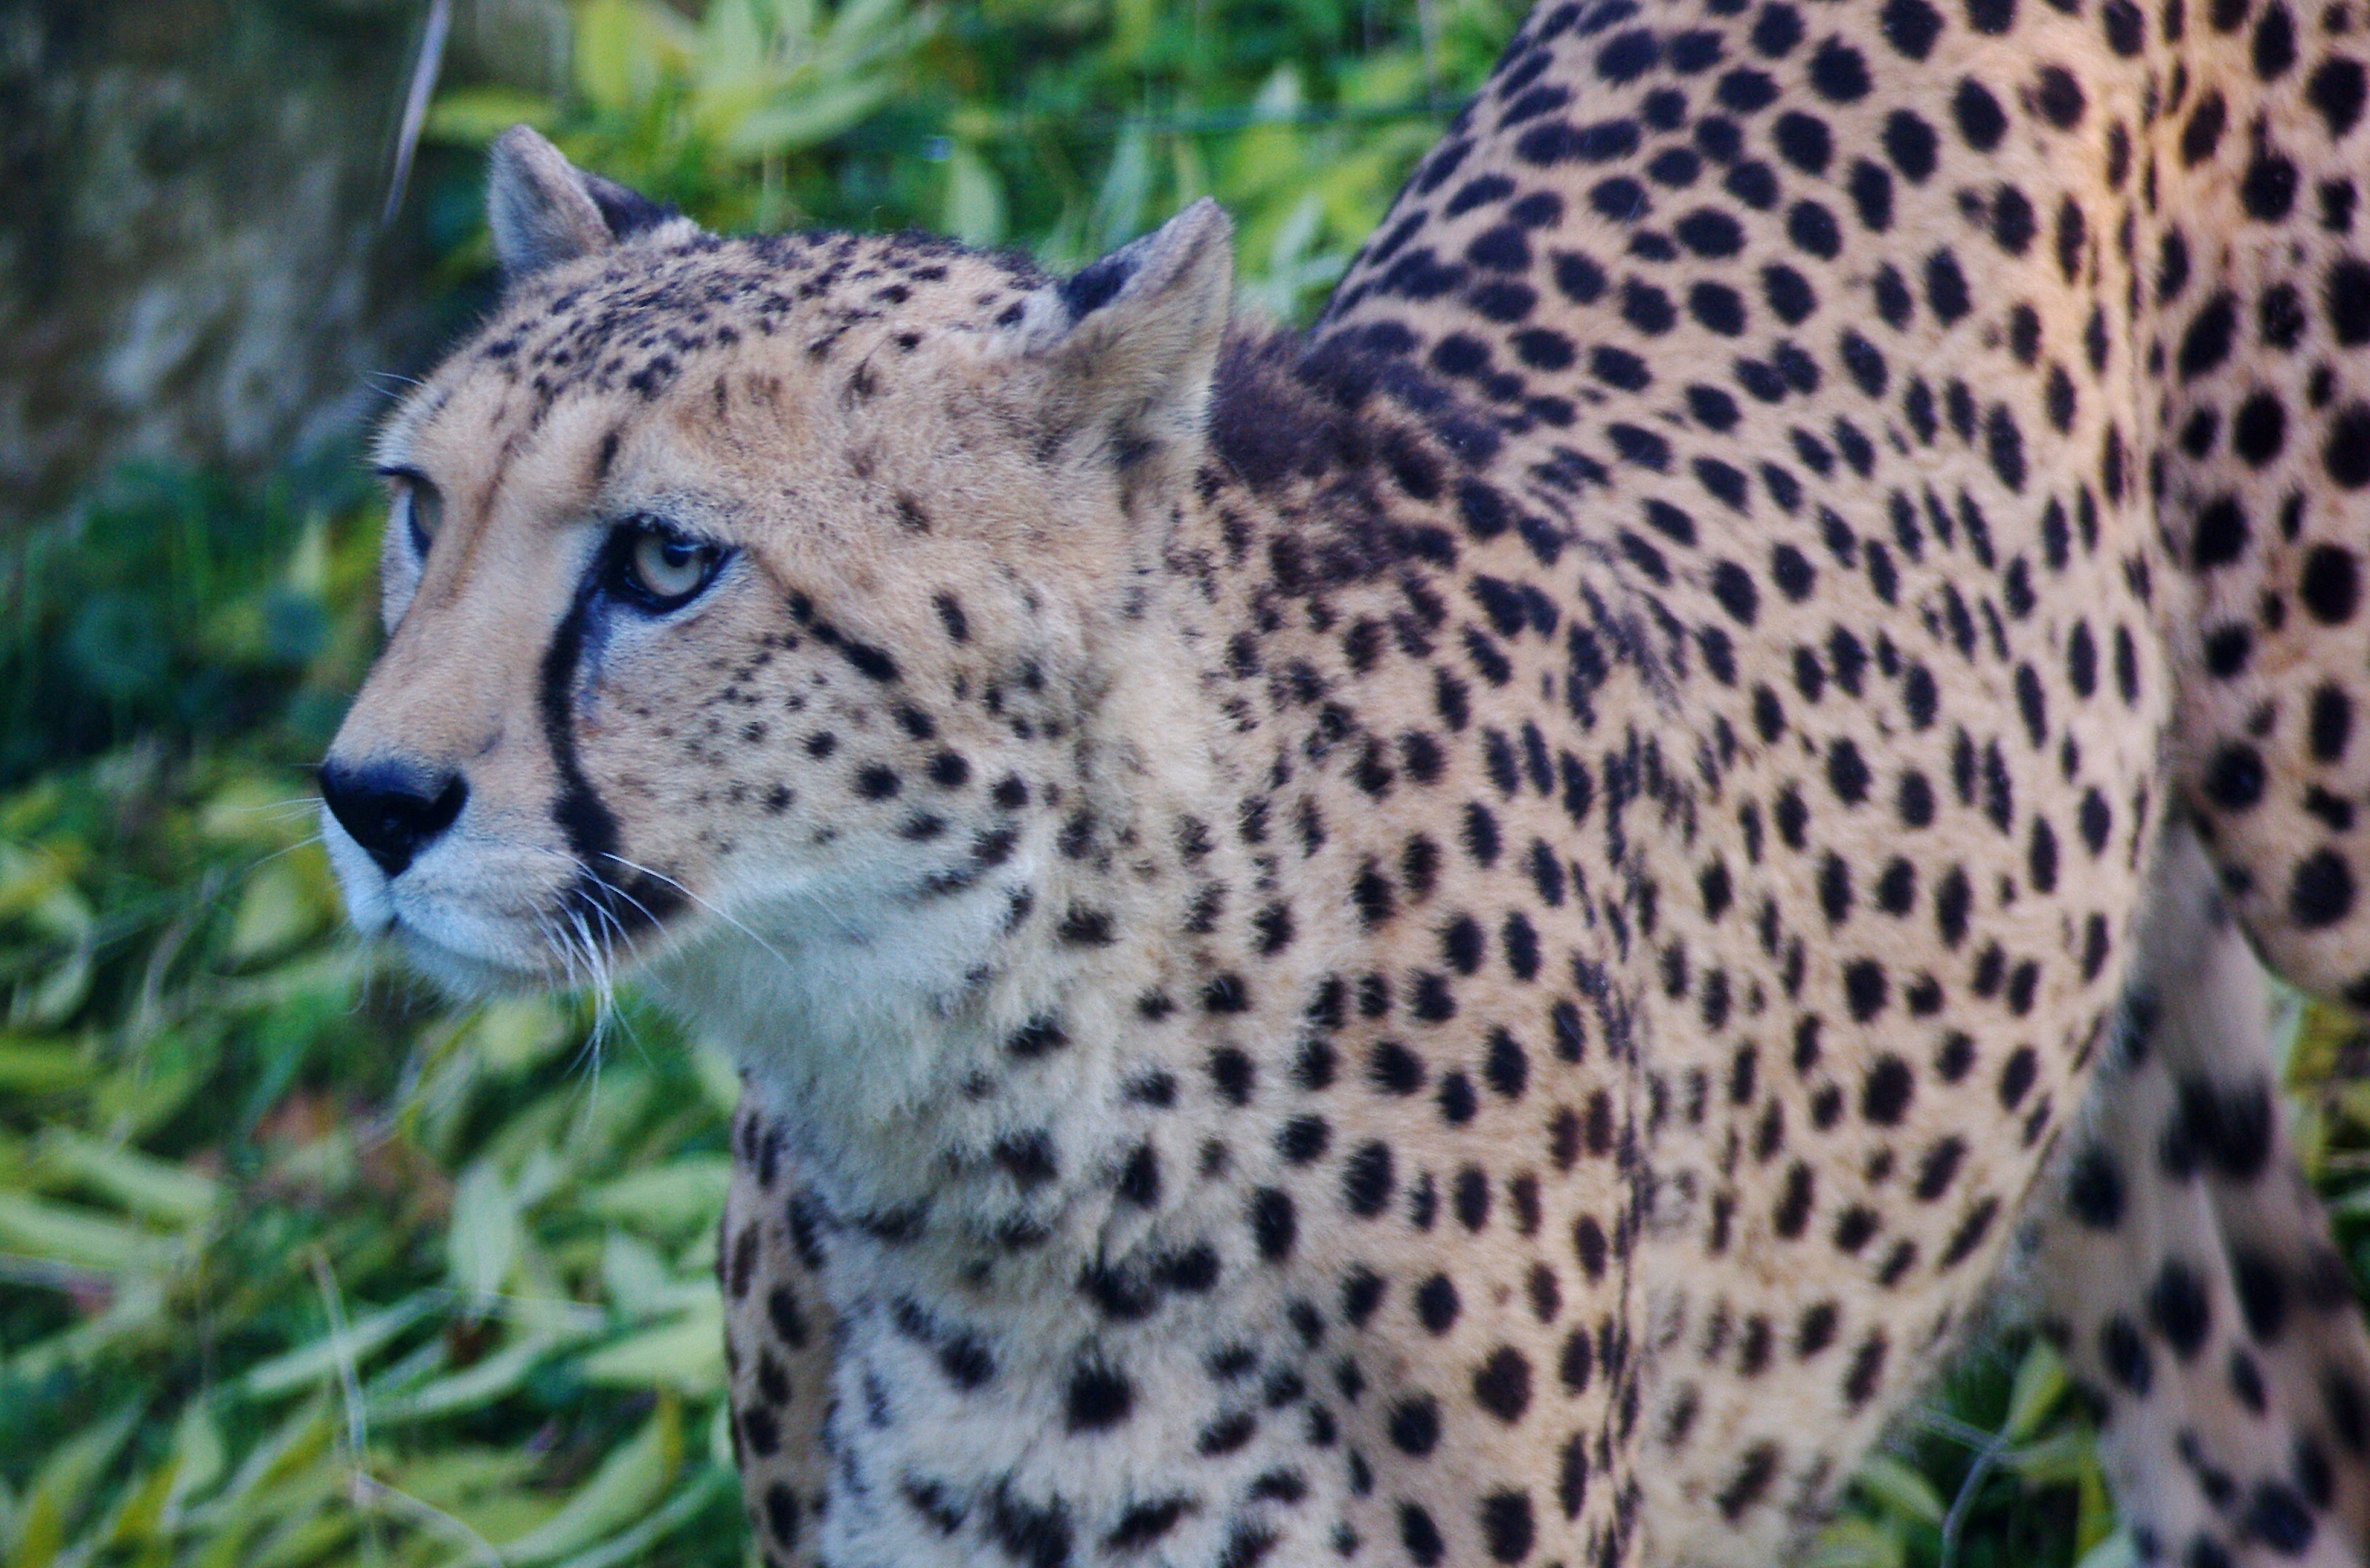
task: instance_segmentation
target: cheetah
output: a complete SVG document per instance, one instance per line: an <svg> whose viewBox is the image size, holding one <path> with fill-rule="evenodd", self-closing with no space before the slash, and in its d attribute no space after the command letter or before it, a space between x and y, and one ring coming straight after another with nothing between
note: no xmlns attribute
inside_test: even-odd
<svg viewBox="0 0 2370 1568"><path fill-rule="evenodd" d="M388 420L384 650L322 768L326 834L356 922L459 991L546 985L625 965L741 1060L748 1085L720 1252L737 1444L757 1548L772 1564L1757 1564L1794 1558L1858 1461L2007 1282L2090 1390L2137 1556L2185 1565L2360 1562L2370 1510L2370 1350L2277 1112L2261 964L2318 992L2370 1002L2370 921L2353 830L2370 765L2351 729L2370 638L2357 547L2370 476L2370 270L2352 239L2366 82L2354 2L2035 0L1548 0L1411 180L1307 335L1234 320L1227 222L1206 201L1070 278L921 237L715 236L513 130L489 166L501 306Z"/></svg>

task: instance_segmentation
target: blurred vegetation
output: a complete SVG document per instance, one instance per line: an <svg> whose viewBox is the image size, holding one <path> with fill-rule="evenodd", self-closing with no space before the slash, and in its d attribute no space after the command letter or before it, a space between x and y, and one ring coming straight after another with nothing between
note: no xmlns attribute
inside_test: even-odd
<svg viewBox="0 0 2370 1568"><path fill-rule="evenodd" d="M748 1553L725 1439L719 1306L710 1272L734 1082L725 1063L628 998L597 1039L581 1001L533 1000L469 1010L441 1001L339 936L332 882L313 834L309 773L374 648L376 504L350 461L243 489L188 474L126 473L0 561L0 1567L735 1563ZM943 229L1074 267L1207 192L1237 217L1246 303L1284 320L1306 317L1519 17L1512 0L716 0L696 17L644 0L589 0L575 10L574 90L550 100L477 85L442 97L429 134L466 149L516 119L544 126L577 158L726 228L812 223ZM1975 1347L1862 1472L1818 1547L1814 1568L2119 1568L2131 1558L2104 1492L2087 1416L2051 1352L2013 1335ZM2307 1013L2290 1055L2307 1150L2357 1268L2370 1264L2370 1099L2361 1036L2332 1015ZM420 193L443 253L435 282L458 311L488 290L474 165L434 159Z"/></svg>
<svg viewBox="0 0 2370 1568"><path fill-rule="evenodd" d="M578 9L573 94L559 103L489 87L447 93L428 120L431 138L479 145L513 120L535 123L581 165L673 201L711 227L768 229L794 224L931 229L984 246L1018 244L1057 269L1079 267L1204 194L1217 197L1236 217L1247 301L1282 320L1308 315L1522 17L1522 0L984 0L955 5L915 0L713 0L696 23L659 0L589 0ZM455 252L465 265L483 258L476 241Z"/></svg>

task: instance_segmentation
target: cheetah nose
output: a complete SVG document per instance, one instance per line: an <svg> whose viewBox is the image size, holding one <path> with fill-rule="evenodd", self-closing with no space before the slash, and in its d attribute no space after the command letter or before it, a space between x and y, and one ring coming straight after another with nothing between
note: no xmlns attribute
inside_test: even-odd
<svg viewBox="0 0 2370 1568"><path fill-rule="evenodd" d="M403 761L377 761L352 767L332 760L322 766L319 775L320 795L333 817L390 878L400 875L415 858L455 820L466 800L467 785L458 772L441 773Z"/></svg>

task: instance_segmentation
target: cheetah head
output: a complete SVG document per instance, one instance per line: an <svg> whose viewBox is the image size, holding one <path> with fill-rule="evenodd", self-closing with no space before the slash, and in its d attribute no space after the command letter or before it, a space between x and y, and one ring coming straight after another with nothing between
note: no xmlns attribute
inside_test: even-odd
<svg viewBox="0 0 2370 1568"><path fill-rule="evenodd" d="M494 316L394 411L376 449L393 498L382 564L386 645L321 769L325 834L356 926L392 938L436 980L463 992L564 983L623 964L677 969L736 946L797 1005L893 994L927 1006L934 987L974 969L1060 831L1056 755L1076 752L1127 685L1120 654L1196 463L1230 295L1229 224L1209 201L1066 280L936 240L821 235L728 240L573 166L523 127L495 145L489 211L506 289Z"/></svg>

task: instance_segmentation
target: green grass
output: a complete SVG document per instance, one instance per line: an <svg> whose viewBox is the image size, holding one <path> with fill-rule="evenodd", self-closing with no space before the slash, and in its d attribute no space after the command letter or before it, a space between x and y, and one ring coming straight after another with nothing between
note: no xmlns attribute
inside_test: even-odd
<svg viewBox="0 0 2370 1568"><path fill-rule="evenodd" d="M333 892L293 773L217 755L179 759L134 750L45 780L0 808L0 910L15 1001L0 1057L0 1537L16 1542L7 1562L391 1563L504 1562L737 1562L741 1537L721 1425L721 1318L710 1270L733 1075L628 1001L595 1049L581 1007L545 1000L455 1012L383 970L336 933Z"/></svg>
<svg viewBox="0 0 2370 1568"><path fill-rule="evenodd" d="M747 1553L723 1430L719 1307L710 1272L733 1083L728 1067L627 995L597 1046L581 1001L454 1008L340 935L333 887L312 832L308 773L373 651L376 506L349 464L242 486L190 475L124 475L0 561L0 1565L728 1564ZM452 315L486 295L472 145L513 116L537 119L582 160L722 223L940 227L1073 266L1209 192L1238 218L1248 302L1283 319L1306 316L1519 17L1513 3L1378 0L983 0L933 9L868 0L826 12L783 1L716 0L703 27L626 0L581 6L576 90L551 103L473 87L446 95L419 200L446 248L439 276ZM1860 1475L1819 1550L1823 1568L2107 1568L2124 1560L2084 1412L2051 1353L2013 1336L1974 1346ZM2311 1013L2290 1055L2307 1152L2358 1267L2370 1218L2370 1085L2354 1081L2370 1047L2350 1024Z"/></svg>

